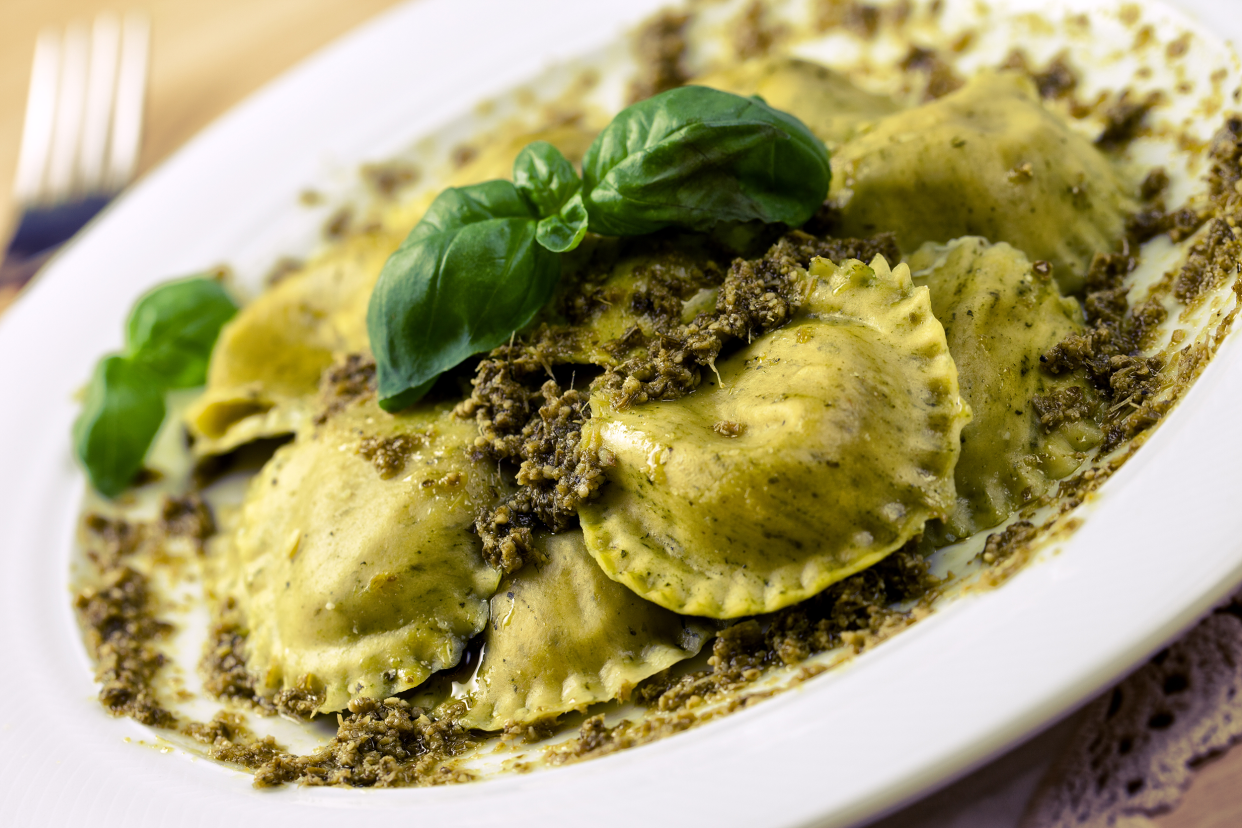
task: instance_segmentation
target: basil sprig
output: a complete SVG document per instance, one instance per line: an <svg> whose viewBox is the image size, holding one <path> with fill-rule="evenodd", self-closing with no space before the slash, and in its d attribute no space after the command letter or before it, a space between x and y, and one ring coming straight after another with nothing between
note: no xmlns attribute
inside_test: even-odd
<svg viewBox="0 0 1242 828"><path fill-rule="evenodd" d="M536 241L538 215L512 182L498 180L443 191L426 214L384 266L368 305L367 323L371 347L377 362L379 403L386 410L397 411L420 399L438 375L473 354L505 343L513 331L527 324L550 297L560 274L559 256Z"/></svg>
<svg viewBox="0 0 1242 828"><path fill-rule="evenodd" d="M108 497L114 497L124 491L141 467L145 455L165 416L165 393L149 372L123 355L109 355L98 361L73 430L76 452L96 490Z"/></svg>
<svg viewBox="0 0 1242 828"><path fill-rule="evenodd" d="M548 142L536 141L524 148L516 158L514 168L514 184L541 217L537 226L537 239L542 246L556 253L566 252L577 247L587 232L587 215L582 199L582 182L572 165L561 152Z"/></svg>
<svg viewBox="0 0 1242 828"><path fill-rule="evenodd" d="M187 388L205 384L210 355L221 328L237 311L237 307L217 279L206 277L195 277L162 284L140 298L131 311L126 329L126 350L130 359L158 378L166 389Z"/></svg>
<svg viewBox="0 0 1242 828"><path fill-rule="evenodd" d="M828 150L799 120L761 101L692 85L674 89L626 108L603 130L585 154L582 177L556 148L545 142L530 143L515 160L513 182L497 181L445 190L383 268L368 309L367 327L377 364L380 405L393 412L418 401L439 375L472 355L496 347L529 323L552 294L560 274L559 254L575 249L588 231L602 235L641 235L672 227L704 232L719 223L759 221L799 226L811 217L827 195L831 174Z"/></svg>
<svg viewBox="0 0 1242 828"><path fill-rule="evenodd" d="M106 356L98 362L73 429L75 450L93 486L104 496L116 497L133 481L166 414L165 395L168 390L198 386L205 382L210 354L222 326L236 313L237 307L216 279L196 277L163 284L143 296L132 309L126 327L125 352Z"/></svg>
<svg viewBox="0 0 1242 828"><path fill-rule="evenodd" d="M699 231L708 230L718 223L758 221L799 226L808 220L823 203L832 176L826 146L795 117L771 107L758 98L746 98L705 87L687 86L665 92L624 109L601 133L588 150L583 161L585 199L590 231L604 235L627 236L647 234L672 226Z"/></svg>

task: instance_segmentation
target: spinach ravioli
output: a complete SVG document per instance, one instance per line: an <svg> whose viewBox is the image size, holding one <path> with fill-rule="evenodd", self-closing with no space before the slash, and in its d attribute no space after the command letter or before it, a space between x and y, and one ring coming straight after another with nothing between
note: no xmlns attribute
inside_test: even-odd
<svg viewBox="0 0 1242 828"><path fill-rule="evenodd" d="M601 756L709 722L850 660L975 589L997 587L1090 517L1077 510L1142 444L1221 346L1237 307L1242 123L1220 109L1234 86L1225 52L1203 62L1205 43L1136 11L1088 22L987 14L968 22L949 4L919 0L868 7L836 1L801 7L690 3L645 25L632 65L611 47L455 115L393 164L362 171L376 197L334 209L321 246L237 308L227 280L202 279L176 302L143 297L129 319L123 352L101 358L74 440L93 487L80 529L82 588L73 598L108 711L194 739L215 759L255 770L255 785L433 786ZM157 673L172 646L197 661L215 716ZM201 652L184 653L180 612L200 573L211 617ZM301 735L264 725L266 713L309 720ZM1152 42L1144 49L1112 50L1120 25ZM207 379L201 394L162 394Z"/></svg>
<svg viewBox="0 0 1242 828"><path fill-rule="evenodd" d="M223 589L236 599L247 621L247 663L264 693L304 686L320 687L324 695L319 711L341 710L354 697L382 698L419 685L435 672L456 665L467 641L485 626L490 601L501 575L482 561L477 537L470 532L474 512L492 502L506 485L493 465L471 461L466 451L475 436L472 424L455 419L447 407L420 407L394 417L381 411L371 397L351 404L281 449L252 481L235 530L228 542L230 582Z"/></svg>
<svg viewBox="0 0 1242 828"><path fill-rule="evenodd" d="M212 356L206 390L185 419L199 455L223 454L254 440L299 433L308 423L321 374L344 354L370 353L365 311L384 264L430 203L425 196L393 210L333 245L249 303L222 332ZM545 140L557 145L570 159L580 159L594 134L584 127L567 126L493 142L449 179L449 186L460 186L490 179L511 177L516 154L531 140Z"/></svg>
<svg viewBox="0 0 1242 828"><path fill-rule="evenodd" d="M927 244L910 258L914 282L929 287L933 312L944 326L949 349L958 368L961 393L973 412L973 421L962 430L962 452L956 468L957 505L943 527L953 540L999 524L1017 509L1044 494L1053 480L1065 478L1081 464L1085 452L1101 443L1101 429L1088 414L1098 402L1095 391L1081 374L1052 375L1041 369L1041 359L1047 351L1070 334L1083 331L1082 312L1077 302L1063 296L1047 274L1038 274L1027 256L1007 243L991 244L979 237L966 237L944 245ZM1061 409L1057 418L1042 417L1036 406L1045 401Z"/></svg>
<svg viewBox="0 0 1242 828"><path fill-rule="evenodd" d="M757 95L770 105L793 114L806 124L814 134L834 149L855 136L863 125L900 111L902 107L890 98L865 91L840 74L820 64L797 58L781 56L745 62L706 76L695 82L740 95Z"/></svg>
<svg viewBox="0 0 1242 828"><path fill-rule="evenodd" d="M225 538L218 591L241 611L247 669L262 696L312 689L319 714L409 691L406 700L464 728L488 732L539 725L628 695L635 686L729 638L733 620L794 607L852 576L895 579L925 552L1001 524L1073 471L1100 441L1100 394L1080 370L1055 376L1040 367L1043 354L1085 326L1076 293L1093 256L1113 249L1135 204L1113 162L1042 105L1025 76L984 72L945 98L912 107L855 86L844 76L805 60L773 56L706 75L697 83L763 99L801 119L833 152L828 208L802 228L735 226L704 233L670 230L636 240L591 234L565 258L554 298L506 345L478 358L470 388L465 368L440 380L429 403L390 415L377 402L366 325L367 302L386 259L431 203L432 194L393 205L258 297L225 327L213 352L207 389L186 418L199 457L228 452L258 438L293 435L256 477ZM511 177L515 157L530 140L546 140L579 165L595 133L585 119L543 132L481 142L476 156L446 179L449 187ZM352 391L333 391L342 357L363 370ZM489 557L488 543L520 549L520 555Z"/></svg>
<svg viewBox="0 0 1242 828"><path fill-rule="evenodd" d="M873 564L920 534L927 519L948 517L955 505L953 472L960 450L960 432L971 416L959 394L957 371L925 288L915 288L905 265L892 269L879 257L868 266L854 259L839 266L820 258L813 263L806 281L807 298L795 320L720 362L717 379L684 399L616 409L596 397L582 437L599 447L609 481L602 497L578 509L588 549L606 573L649 600L681 613L726 618L771 611L796 603Z"/></svg>
<svg viewBox="0 0 1242 828"><path fill-rule="evenodd" d="M384 262L399 242L401 237L385 230L373 230L355 235L333 247L304 268L280 281L245 307L222 331L210 361L207 389L188 414L187 424L200 454L220 454L257 439L296 433L308 425L321 375L342 354L366 351L368 344L365 322L366 303Z"/></svg>
<svg viewBox="0 0 1242 828"><path fill-rule="evenodd" d="M946 242L969 234L1010 243L1033 259L1051 262L1058 285L1067 293L1079 291L1094 254L1111 251L1124 235L1126 217L1138 207L1123 179L1109 159L1040 102L1032 81L1016 73L983 73L961 89L931 103L884 118L842 146L834 156L832 198L842 206L842 233L864 235L886 230L895 233L902 250L910 254L925 242Z"/></svg>
<svg viewBox="0 0 1242 828"><path fill-rule="evenodd" d="M644 342L657 334L665 325L692 321L697 314L714 309L724 275L708 260L700 245L687 241L673 253L655 254L626 250L612 240L591 239L591 249L584 251L588 263L573 263L582 271L563 274L560 300L552 303L567 306L575 318L571 325L560 315L546 314L549 329L557 339L557 358L569 363L614 367L641 350Z"/></svg>
<svg viewBox="0 0 1242 828"><path fill-rule="evenodd" d="M572 530L542 539L542 559L507 578L491 601L491 619L483 634L483 657L468 697L469 711L460 721L467 726L495 731L509 723L528 724L623 696L640 681L697 653L714 632L714 628L701 620L678 615L642 599L626 587L608 578L586 551L581 531Z"/></svg>

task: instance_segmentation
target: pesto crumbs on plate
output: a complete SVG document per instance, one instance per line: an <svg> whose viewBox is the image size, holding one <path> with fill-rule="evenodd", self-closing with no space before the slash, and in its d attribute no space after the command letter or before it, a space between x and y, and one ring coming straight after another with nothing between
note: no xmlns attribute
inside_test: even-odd
<svg viewBox="0 0 1242 828"><path fill-rule="evenodd" d="M639 72L629 81L624 142L605 132L590 71L536 123L504 123L462 145L442 190L419 191L432 167L400 161L365 169L377 203L336 214L323 252L297 259L219 330L201 391L169 399L169 419L127 491L112 501L90 493L79 533L83 559L74 602L106 706L217 760L254 771L254 783L382 787L448 784L579 761L670 736L757 703L874 647L969 589L997 587L1082 522L1074 511L1140 447L1221 345L1242 299L1236 263L1242 256L1242 117L1228 114L1211 142L1173 131L1175 96L1141 88L1098 90L1097 68L1054 23L1041 34L994 26L989 37L941 28L939 3L818 3L813 21L795 22L778 2L730 6L719 57L706 48L707 13L696 6L656 16L634 36ZM542 304L456 363L438 366L419 387L391 395L389 353L372 348L375 286L398 278L416 319L436 326L462 309L427 287L467 250L472 280L500 261L503 279L530 280L524 299L479 283L516 307L542 290ZM781 204L790 192L769 192L746 152L686 113L658 109L661 93L764 113L825 179L813 204ZM821 36L850 38L864 51L895 37L901 58L861 70L806 59ZM172 639L204 604L212 617L203 650L187 668ZM220 711L204 723L186 712L185 669L197 669ZM266 732L272 715L301 722L318 746L295 749ZM686 180L686 133L724 159ZM700 219L714 209L735 217L760 208L799 216L797 223ZM1130 147L1165 140L1167 163L1142 169ZM484 341L470 326L514 309L482 304L462 317L466 339ZM688 121L666 134L635 111ZM1197 152L1207 164L1202 182L1188 173ZM655 219L643 211L652 192L664 199ZM989 38L1006 48L982 60ZM641 176L660 169L665 189Z"/></svg>

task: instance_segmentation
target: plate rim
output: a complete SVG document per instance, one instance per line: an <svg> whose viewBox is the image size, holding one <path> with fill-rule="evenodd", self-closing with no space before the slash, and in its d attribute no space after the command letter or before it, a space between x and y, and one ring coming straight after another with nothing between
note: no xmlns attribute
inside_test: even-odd
<svg viewBox="0 0 1242 828"><path fill-rule="evenodd" d="M294 68L209 127L102 214L87 232L63 251L0 322L0 353L38 353L46 364L0 363L0 387L31 389L37 404L0 414L0 468L23 470L0 479L0 547L13 575L0 584L0 652L22 667L23 683L45 688L47 705L81 704L69 717L86 730L82 748L109 758L105 767L41 753L30 721L16 717L23 689L0 682L0 741L11 747L0 759L0 787L20 820L43 824L71 818L152 826L173 818L211 825L224 816L261 816L327 825L342 807L378 812L424 810L424 817L487 825L502 815L516 826L557 817L594 799L610 805L590 812L599 824L619 825L650 817L712 819L723 825L845 825L879 816L965 773L1084 700L1188 627L1242 581L1242 514L1229 516L1229 487L1210 477L1192 478L1180 456L1196 453L1218 464L1242 467L1242 439L1220 448L1204 440L1242 400L1242 344L1237 330L1149 442L1104 487L1087 522L1061 553L1023 572L1003 589L961 600L887 643L857 663L757 706L674 738L581 764L458 787L394 791L289 790L262 794L250 789L242 773L170 759L115 742L148 733L135 723L108 719L99 708L63 583L78 498L64 496L66 480L78 478L66 451L72 392L97 355L120 344L120 320L138 291L170 275L169 268L192 269L194 251L253 233L253 219L288 198L322 160L302 159L264 180L267 197L215 224L202 204L176 220L211 228L193 246L171 254L167 238L141 250L126 250L174 194L214 192L204 178L221 157L238 163L217 178L243 182L279 154L269 145L292 127L267 131L278 117L305 124L304 96L334 79L365 79L399 38L466 22L484 34L500 35L530 13L558 16L535 56L502 46L458 81L469 101L513 85L483 71L504 63L519 77L534 76L546 61L571 58L587 43L663 4L660 0L609 0L586 11L570 0L543 0L519 14L502 0L420 0L389 10ZM1142 573L1154 580L1128 596L1109 596L1094 610L1112 616L1148 612L1125 632L1104 630L1075 653L1062 648L1082 635L1076 624L1050 621L1038 610L1051 589L1064 608L1090 607L1084 588L1096 573L1119 560L1098 517L1126 510L1141 527L1152 518L1141 505L1160 501L1175 482L1182 484L1171 509L1204 517L1192 527L1191 545L1233 535L1232 545L1194 558L1180 573ZM421 106L414 124L443 122L456 110L436 92L414 94L393 113L344 129L316 149L345 156L377 141L375 135ZM887 749L848 758L814 749L818 741L863 747L869 720L878 712L892 712L902 732ZM970 649L998 643L979 631L1041 622L1040 635L1021 639L1027 649L988 651L992 670L982 672ZM895 688L919 675L919 697L933 709L973 713L975 718L951 725L883 707L913 696ZM960 676L969 676L984 699L1025 694L1026 701L981 712L962 702ZM688 797L685 789L744 790L758 778L770 785L763 804L742 796ZM94 263L100 259L125 263L126 290L109 292ZM33 780L42 778L88 788L83 798L59 797ZM929 647L940 648L944 663L928 673L914 670ZM612 796L618 781L641 781L644 797ZM442 58L448 47L423 34L424 60ZM1179 540L1154 525L1140 549ZM1224 11L1217 3L1182 0L1203 18ZM1031 667L1060 660L1062 677L1052 682ZM817 721L802 721L805 711L829 700L837 706ZM238 158L257 130L262 152ZM45 558L20 557L23 549L38 550L60 564L54 571ZM846 786L846 794L823 785L825 771ZM154 799L131 786L158 785ZM395 63L417 65L408 54Z"/></svg>

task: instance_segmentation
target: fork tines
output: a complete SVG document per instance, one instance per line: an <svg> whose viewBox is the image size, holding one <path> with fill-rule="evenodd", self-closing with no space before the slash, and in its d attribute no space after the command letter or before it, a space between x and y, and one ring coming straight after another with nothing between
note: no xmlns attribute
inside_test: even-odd
<svg viewBox="0 0 1242 828"><path fill-rule="evenodd" d="M89 29L84 23L71 25L62 33L45 29L37 40L14 192L22 219L8 253L30 256L66 240L132 179L140 145L148 58L149 22L145 15L131 11L123 19L108 13L99 15Z"/></svg>

